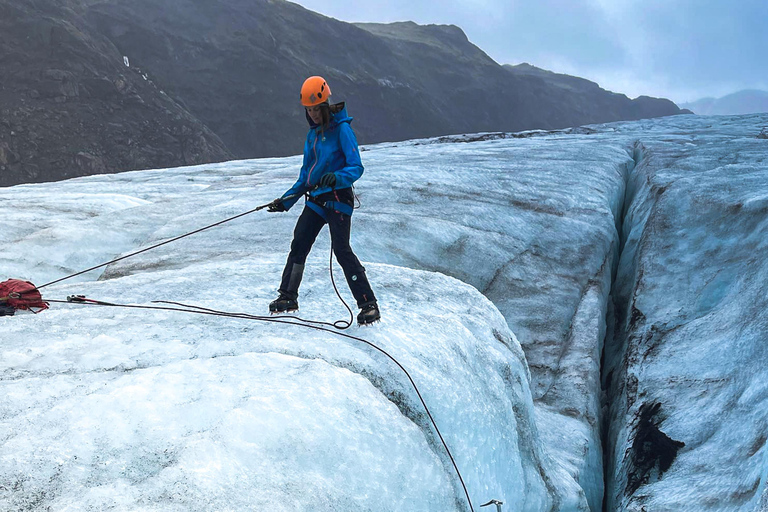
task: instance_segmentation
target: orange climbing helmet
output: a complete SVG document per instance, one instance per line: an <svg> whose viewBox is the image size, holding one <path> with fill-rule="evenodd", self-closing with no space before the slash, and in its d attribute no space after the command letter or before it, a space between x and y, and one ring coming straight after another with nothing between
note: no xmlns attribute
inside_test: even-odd
<svg viewBox="0 0 768 512"><path fill-rule="evenodd" d="M306 79L301 89L300 99L303 106L308 107L318 105L328 101L331 94L331 91L325 79L319 76L313 76Z"/></svg>

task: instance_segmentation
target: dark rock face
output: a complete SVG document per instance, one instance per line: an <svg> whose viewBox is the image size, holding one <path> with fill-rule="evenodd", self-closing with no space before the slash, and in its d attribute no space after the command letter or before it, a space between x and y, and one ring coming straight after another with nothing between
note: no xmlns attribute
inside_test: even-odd
<svg viewBox="0 0 768 512"><path fill-rule="evenodd" d="M562 128L590 123L668 115L682 112L670 101L642 97L635 100L603 90L594 83L525 66L501 66L469 42L458 26L420 26L410 22L390 24L350 24L327 18L284 0L101 0L0 0L0 68L3 78L0 94L0 185L60 179L99 172L182 165L229 159L297 154L301 151L307 125L297 97L300 85L308 75L324 75L335 92L334 100L347 100L361 144L461 133Z"/></svg>
<svg viewBox="0 0 768 512"><path fill-rule="evenodd" d="M148 81L134 68L126 67L118 50L71 9L43 1L14 0L0 2L0 69L3 77L0 86L0 186L31 182L49 181L93 174L143 168L168 167L230 158L231 154L221 140L198 120Z"/></svg>
<svg viewBox="0 0 768 512"><path fill-rule="evenodd" d="M631 460L630 468L627 478L627 486L625 492L628 497L634 494L640 486L647 483L651 478L660 479L664 472L670 468L679 450L685 446L683 442L674 440L661 431L659 425L661 421L659 417L660 403L645 403L639 409L635 435L630 454Z"/></svg>

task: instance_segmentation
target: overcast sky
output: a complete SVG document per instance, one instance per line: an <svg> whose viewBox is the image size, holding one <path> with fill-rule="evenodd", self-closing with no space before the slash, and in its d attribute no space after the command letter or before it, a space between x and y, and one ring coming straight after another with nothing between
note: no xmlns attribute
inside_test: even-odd
<svg viewBox="0 0 768 512"><path fill-rule="evenodd" d="M422 24L454 24L462 28L470 40L500 64L517 64L525 62L553 71L575 75L597 82L604 88L633 97L644 95L666 97L680 104L709 96L719 97L745 88L768 90L768 0L387 0L297 0L305 8L345 21L389 22L409 20Z"/></svg>

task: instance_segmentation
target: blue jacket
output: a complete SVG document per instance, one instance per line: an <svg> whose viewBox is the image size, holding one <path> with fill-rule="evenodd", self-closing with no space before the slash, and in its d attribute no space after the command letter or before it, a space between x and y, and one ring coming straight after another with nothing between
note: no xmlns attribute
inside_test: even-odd
<svg viewBox="0 0 768 512"><path fill-rule="evenodd" d="M352 118L348 116L344 102L333 106L340 109L332 115L327 127L323 130L309 119L310 127L304 147L304 157L298 180L282 197L309 192L310 197L317 197L332 190L329 186L312 190L324 174L336 173L336 189L349 188L364 172L355 135L350 125ZM298 201L298 197L283 201L284 206L289 209ZM307 205L320 214L325 216L320 206L308 201ZM335 203L332 207L351 215L352 208L337 208Z"/></svg>

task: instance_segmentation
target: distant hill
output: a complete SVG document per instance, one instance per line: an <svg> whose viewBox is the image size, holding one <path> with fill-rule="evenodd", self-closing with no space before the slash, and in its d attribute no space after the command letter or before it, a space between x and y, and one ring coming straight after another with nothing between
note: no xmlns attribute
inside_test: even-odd
<svg viewBox="0 0 768 512"><path fill-rule="evenodd" d="M768 91L756 90L742 90L720 98L704 98L690 103L682 104L681 107L688 109L697 114L704 115L736 115L768 112Z"/></svg>
<svg viewBox="0 0 768 512"><path fill-rule="evenodd" d="M295 154L301 151L307 127L297 93L305 77L320 73L330 82L336 101L346 100L361 144L461 133L561 128L585 124L671 115L682 112L669 100L642 97L634 100L599 88L595 83L526 66L501 66L471 43L459 27L406 22L389 24L350 24L326 17L284 0L0 0L0 186L143 168L167 167L231 159Z"/></svg>
<svg viewBox="0 0 768 512"><path fill-rule="evenodd" d="M691 113L680 109L670 100L643 96L630 100L626 95L605 90L596 83L585 79L538 68L527 63L518 65L504 65L505 69L514 75L538 80L538 90L545 93L548 101L551 102L551 109L559 115L558 121L568 126L568 121L577 118L582 120L581 124L591 124L619 120L633 120L665 116L671 113L680 114Z"/></svg>

